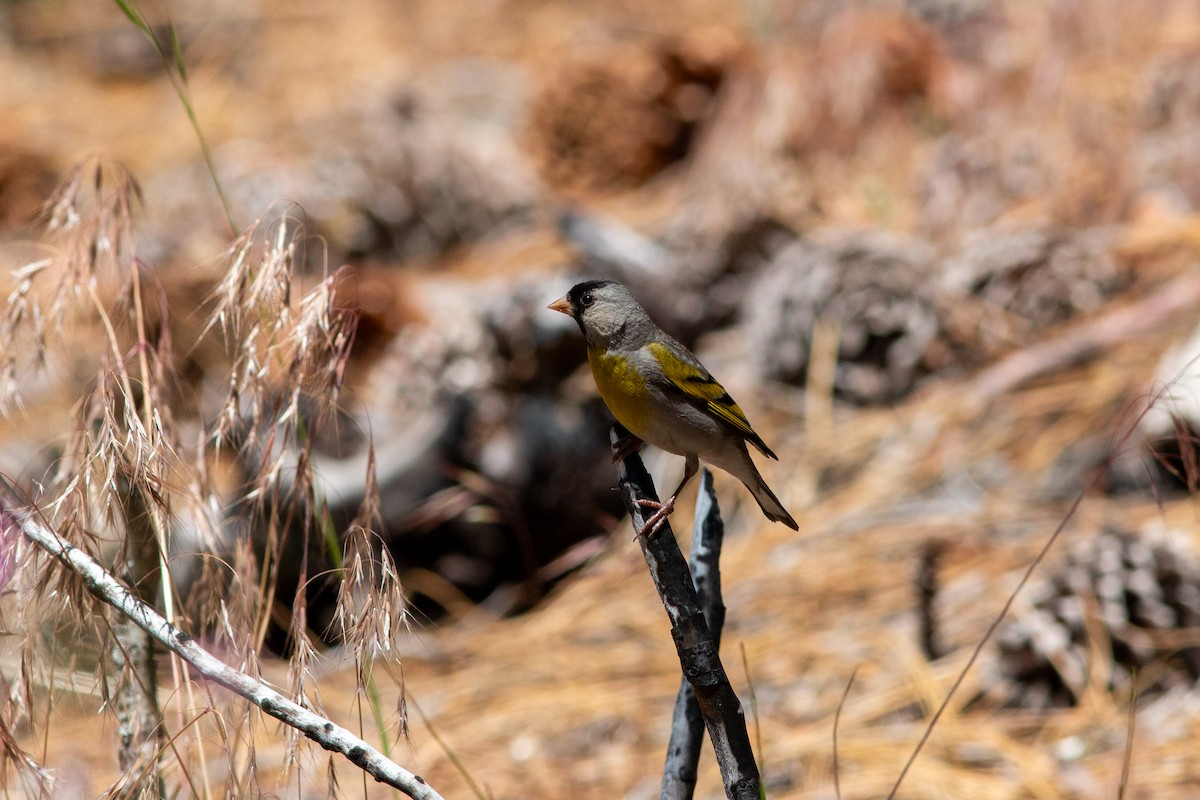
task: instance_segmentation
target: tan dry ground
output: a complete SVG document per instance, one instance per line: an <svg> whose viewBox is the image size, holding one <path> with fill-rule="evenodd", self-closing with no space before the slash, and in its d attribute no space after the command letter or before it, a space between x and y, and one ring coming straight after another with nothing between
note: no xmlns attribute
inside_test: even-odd
<svg viewBox="0 0 1200 800"><path fill-rule="evenodd" d="M1054 464L1066 447L1098 432L1118 442L1137 398L1151 390L1156 358L1191 326L1185 315L1107 344L1098 355L978 402L976 376L941 383L893 409L851 412L810 400L807 426L788 413L796 398L761 394L747 407L783 459L768 474L802 526L800 535L763 523L742 492L718 477L732 529L723 564L728 620L724 639L727 667L746 702L753 682L755 735L771 798L833 798L833 724L840 697L855 669L858 675L841 714L838 750L842 798L885 797L944 695L1023 571L1067 512L1080 475L1055 478ZM607 550L529 615L500 621L472 611L454 624L418 632L402 661L412 739L395 747L397 757L449 797L472 796L454 761L496 798L647 798L656 792L677 676L666 623L627 527L621 525ZM362 92L421 76L467 55L509 60L542 75L583 51L592 56L679 32L752 41L764 62L813 59L801 22L818 4L770 8L703 3L682 7L653 1L638 3L263 3L256 7L172 8L175 21L195 34L191 87L207 134L218 146L235 138L286 145L292 126L334 111ZM1200 47L1200 17L1185 3L1120 4L1004 3L1017 31L1008 43L1014 76L1035 62L1037 78L1017 119L1052 142L1061 181L1008 213L1011 219L1116 223L1134 271L1134 286L1113 308L1129 305L1192 266L1200 221L1166 212L1148 200L1115 210L1103 202L1121 176L1108 174L1105 147L1126 139L1145 59ZM982 679L973 669L907 777L901 796L913 798L1116 798L1127 753L1131 759L1126 798L1188 798L1200 793L1196 701L1169 696L1142 707L1129 745L1127 700L1094 690L1073 710L1037 715L986 708L959 711ZM165 81L98 80L81 67L72 38L128 27L116 9L101 4L47 3L13 5L14 18L48 49L0 47L2 136L62 169L91 152L124 160L139 176L194 156L196 143ZM815 148L801 201L776 209L794 224L871 224L903 230L914 224L920 202L911 188L913 165L929 145L929 124L969 130L977 120L980 74L966 70L948 76L940 121L912 120L892 107L854 132L862 138L853 154ZM94 697L61 702L20 741L60 777L61 796L95 796L116 778L114 726ZM928 665L916 648L913 580L918 552L931 538L950 542L943 569L945 658ZM1192 500L1119 502L1089 494L1050 557L1111 519L1132 527L1156 518L1196 535ZM544 222L529 230L448 256L449 270L466 277L521 268L527 253L558 252ZM589 200L649 231L678 197L670 176L646 189L599 194ZM334 717L356 726L353 670L321 668L311 682ZM305 769L275 786L279 797L325 796L325 755L309 749L299 758ZM254 748L268 788L287 757L284 737L272 726L259 726ZM202 722L214 796L224 793L223 752L242 750L218 739L210 715ZM388 794L336 762L343 796ZM397 664L378 676L385 709L398 703ZM715 767L703 762L700 796L720 796ZM167 720L178 731L184 693L171 691ZM847 478L819 494L815 477L834 468ZM189 246L211 254L222 242L209 237ZM269 662L264 671L285 685L285 668ZM794 21L774 31L771 14Z"/></svg>
<svg viewBox="0 0 1200 800"><path fill-rule="evenodd" d="M944 386L894 410L838 416L827 437L810 437L809 456L773 470L802 527L800 536L761 522L744 497L718 478L726 508L734 508L723 564L728 620L723 643L727 669L757 719L754 732L772 797L833 797L833 717L850 675L858 674L841 716L838 740L842 797L885 797L936 708L1018 578L1067 511L1070 501L1036 502L1036 483L1058 451L1092 425L1119 431L1118 389L1146 380L1141 346L1124 345L1102 360L1007 396L988 407L969 408L970 384ZM402 660L412 734L396 755L448 797L471 796L448 752L495 798L654 796L678 677L665 618L626 526L620 526L607 552L531 614L501 621L474 611L454 625L416 632ZM908 776L901 796L918 798L1115 797L1126 752L1126 700L1096 689L1076 709L1044 714L957 709L981 687L978 667L969 676ZM1177 696L1156 700L1136 717L1127 797L1186 798L1200 786L1192 745L1200 731L1193 704ZM47 766L97 793L114 778L112 723L95 715L93 700L59 707L49 725ZM931 538L951 543L944 564L944 635L952 652L931 665L916 647L913 576L919 551ZM1192 502L1124 504L1089 495L1054 549L1058 553L1108 520L1132 526L1156 518L1185 531L1196 527ZM338 721L356 727L353 671L318 668L311 684ZM850 458L867 462L855 480L830 496L813 500L806 489L812 465ZM1003 455L1015 466L1000 488L973 497L969 487L940 480L988 465L971 453ZM320 794L325 783L323 754L301 756L309 771L277 788L282 796ZM268 725L255 738L260 767L266 777L282 766L285 748L279 731ZM400 665L379 676L384 706L395 723ZM719 778L708 756L700 777L701 796L719 797ZM358 781L343 764L337 771L346 794L359 797ZM779 427L780 452L796 452L784 425ZM416 710L418 705L445 744L439 745ZM267 673L284 684L285 671L267 664ZM167 719L173 719L181 699L173 694ZM209 735L209 758L224 748ZM219 787L223 768L218 757L212 774ZM43 744L30 737L25 745L40 753ZM368 796L388 796L376 786L368 786Z"/></svg>

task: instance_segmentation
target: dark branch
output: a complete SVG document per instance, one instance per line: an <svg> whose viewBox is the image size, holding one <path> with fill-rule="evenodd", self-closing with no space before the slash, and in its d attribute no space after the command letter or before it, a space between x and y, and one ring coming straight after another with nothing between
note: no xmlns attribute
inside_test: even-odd
<svg viewBox="0 0 1200 800"><path fill-rule="evenodd" d="M917 571L914 577L914 584L917 591L917 606L920 645L925 657L931 661L938 659L945 653L939 635L939 619L935 609L939 591L938 574L941 558L945 550L945 543L933 539L922 546Z"/></svg>
<svg viewBox="0 0 1200 800"><path fill-rule="evenodd" d="M754 800L759 797L759 775L752 751L741 704L729 682L707 623L687 564L676 542L668 520L654 535L638 537L649 571L671 623L673 636L683 672L693 690L716 754L728 798L740 800ZM652 481L636 451L624 459L619 469L621 494L637 531L642 530L646 516L639 500L659 501ZM611 440L614 446L621 440L621 431L614 429Z"/></svg>
<svg viewBox="0 0 1200 800"><path fill-rule="evenodd" d="M720 584L719 561L724 535L724 526L717 501L711 472L706 468L701 471L691 546L690 563L699 601L715 645L719 649L725 613ZM660 800L692 800L697 779L697 770L704 732L704 721L691 684L682 678L675 705L660 796Z"/></svg>

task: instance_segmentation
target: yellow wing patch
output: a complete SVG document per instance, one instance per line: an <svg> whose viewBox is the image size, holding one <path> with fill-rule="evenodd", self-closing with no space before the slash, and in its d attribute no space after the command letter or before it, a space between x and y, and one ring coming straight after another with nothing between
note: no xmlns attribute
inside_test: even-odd
<svg viewBox="0 0 1200 800"><path fill-rule="evenodd" d="M680 358L667 346L653 341L648 346L672 386L705 407L708 411L727 423L750 440L757 442L761 440L752 428L744 413L720 383L715 380L706 370Z"/></svg>

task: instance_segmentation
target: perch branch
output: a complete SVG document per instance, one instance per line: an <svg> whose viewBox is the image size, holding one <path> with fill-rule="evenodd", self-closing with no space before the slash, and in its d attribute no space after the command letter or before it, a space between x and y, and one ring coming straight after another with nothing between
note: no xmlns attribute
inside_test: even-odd
<svg viewBox="0 0 1200 800"><path fill-rule="evenodd" d="M698 598L715 645L719 649L725 614L720 582L719 561L724 535L724 524L720 514L711 472L705 467L701 472L691 544L690 563ZM699 758L704 732L704 720L691 685L684 677L681 681L675 705L660 796L660 800L690 800L694 794Z"/></svg>
<svg viewBox="0 0 1200 800"><path fill-rule="evenodd" d="M651 576L671 623L671 630L683 672L694 692L718 761L727 797L733 800L756 800L759 796L760 778L753 754L740 701L729 682L707 623L687 564L677 544L669 520L651 536L637 536ZM641 531L645 522L644 510L638 500L659 501L652 481L639 455L635 452L625 457L619 468L619 489L636 531ZM615 427L610 437L614 448L622 439L621 432Z"/></svg>
<svg viewBox="0 0 1200 800"><path fill-rule="evenodd" d="M18 526L24 536L80 578L90 593L119 612L189 664L200 674L255 704L265 713L295 728L327 750L340 753L377 780L402 791L415 800L441 800L441 796L419 777L394 763L369 744L349 731L295 703L264 683L226 664L203 648L187 633L172 625L154 609L139 599L89 555L65 541L30 509L7 479L0 477L0 526Z"/></svg>

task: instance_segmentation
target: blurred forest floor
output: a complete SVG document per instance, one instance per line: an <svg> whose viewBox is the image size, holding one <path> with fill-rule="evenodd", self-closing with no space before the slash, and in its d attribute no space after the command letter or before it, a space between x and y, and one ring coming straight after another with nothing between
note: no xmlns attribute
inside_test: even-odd
<svg viewBox="0 0 1200 800"><path fill-rule="evenodd" d="M909 798L1116 798L1128 756L1127 798L1187 798L1200 792L1197 618L1190 618L1191 550L1199 541L1184 448L1163 471L1154 450L1178 428L1138 416L1167 377L1159 362L1190 336L1200 303L1195 270L1200 218L1200 8L1181 0L777 2L295 2L172 4L188 70L191 97L240 227L284 197L303 208L320 242L312 258L357 269L348 301L365 316L348 386L364 414L388 417L388 377L407 369L395 348L463 312L520 294L523 319L572 354L524 371L514 344L491 385L539 387L567 405L592 401L577 332L540 310L582 275L627 280L724 382L781 458L763 472L800 524L799 536L763 519L739 485L716 475L730 530L725 553L725 665L744 700L770 798L833 798L834 713L853 674L836 735L841 798L884 798L972 650L1081 491L1085 497L1014 610L1012 626L983 650L897 795ZM521 580L491 572L472 583L489 551L471 552L460 583L444 559L405 576L441 618L417 621L398 659L375 670L391 724L411 727L393 753L448 798L471 795L458 766L494 798L656 797L678 672L667 625L628 527L615 519L603 426L588 434L596 467L572 533L552 542L557 512L528 513L543 586L520 602ZM73 0L4 3L0 24L0 267L14 269L37 254L35 213L75 162L95 154L125 163L143 187L140 254L175 297L201 297L211 286L210 266L233 238L185 114L154 53L115 5ZM61 777L63 796L97 796L116 779L115 733L88 672L20 741ZM1102 563L1113 540L1143 537L1159 550L1120 563L1175 616L1147 638L1130 635L1126 618L1073 616L1057 599L1072 564ZM4 421L0 468L28 472L70 417L73 395L38 386L36 412ZM327 794L326 754L306 751L296 769L283 736L267 725L255 743L260 772L282 798ZM315 688L332 717L374 739L350 664L334 648L317 660ZM522 448L500 446L525 434L483 415L473 463L485 474L516 474ZM647 257L603 258L586 242L592 224L654 244ZM919 570L936 553L935 658L922 653ZM340 796L386 796L339 765ZM859 332L885 352L854 351L847 339L877 316L893 327ZM715 764L702 762L698 797L721 796ZM678 459L647 455L662 485L677 481ZM1105 603L1104 589L1072 584L1085 608ZM694 487L672 521L685 539ZM808 267L834 290L793 282ZM264 672L286 684L286 666L264 657ZM1121 616L1141 613L1126 592ZM529 410L509 399L505 420Z"/></svg>

